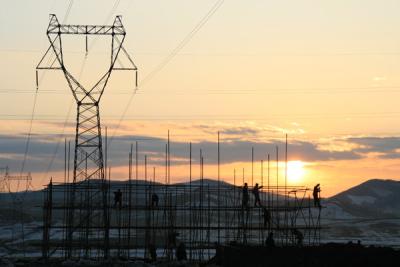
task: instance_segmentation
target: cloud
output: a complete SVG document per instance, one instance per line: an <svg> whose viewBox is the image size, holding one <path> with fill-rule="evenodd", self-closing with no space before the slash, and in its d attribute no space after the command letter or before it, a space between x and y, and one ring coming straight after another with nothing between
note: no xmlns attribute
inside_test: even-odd
<svg viewBox="0 0 400 267"><path fill-rule="evenodd" d="M344 160L353 160L362 158L362 156L354 151L343 151L327 150L319 149L317 144L309 142L305 142L299 141L301 142L297 142L290 144L289 151L289 159L300 159L306 161L321 161Z"/></svg>
<svg viewBox="0 0 400 267"><path fill-rule="evenodd" d="M128 165L128 155L132 146L137 140L139 151L139 163L143 165L144 155L148 155L148 161L149 165L163 165L165 161L165 147L167 140L163 138L149 136L131 135L125 135L121 136L115 136L110 146L108 155L109 165L116 166ZM26 171L37 172L44 172L50 168L50 171L63 170L64 166L64 139L59 135L45 135L33 135L30 142L28 158L26 166ZM251 148L254 147L254 155L256 160L266 159L269 152L271 159L275 159L276 151L276 147L278 147L280 160L284 160L285 143L281 140L267 140L263 141L241 140L233 138L229 138L229 133L227 138L224 138L220 145L221 151L221 163L246 162L251 162ZM319 148L318 144L305 141L293 141L289 143L288 152L288 160L319 161L346 160L352 160L362 158L361 151L338 151L326 150ZM3 165L9 165L12 170L16 171L20 168L25 149L26 141L26 136L20 135L0 135L0 157ZM205 164L216 164L217 160L217 143L210 141L196 141L192 145L193 164L198 163L201 148ZM189 157L189 142L178 141L171 139L170 146L172 164L178 165L188 163ZM242 132L253 133L245 129L239 128L235 130L231 130L233 135ZM58 150L51 169L49 164L58 146ZM73 157L73 142L71 142L71 152ZM73 134L66 137L73 141Z"/></svg>
<svg viewBox="0 0 400 267"><path fill-rule="evenodd" d="M225 135L256 135L260 133L260 130L254 129L255 128L241 127L237 127L235 128L230 128L223 131L221 133Z"/></svg>
<svg viewBox="0 0 400 267"><path fill-rule="evenodd" d="M353 150L356 152L361 153L379 153L378 157L385 159L385 158L389 159L400 158L400 152L399 154L400 146L400 137L354 137L345 139L347 142L352 143L359 146Z"/></svg>
<svg viewBox="0 0 400 267"><path fill-rule="evenodd" d="M352 137L341 139L339 143L348 148L344 150L339 147L324 146L317 142L292 140L288 143L288 160L301 160L309 162L326 162L340 160L355 160L364 158L370 155L383 159L395 159L400 158L400 137L371 137ZM271 159L276 160L276 147L278 147L280 160L284 160L285 144L283 140L257 138L253 139L236 138L242 134L257 135L257 131L243 127L233 127L222 131L221 147L221 163L251 162L251 148L254 147L254 156L257 161L267 158L267 154L271 154ZM64 167L64 138L71 140L71 157L73 157L74 135L67 136L46 134L34 134L31 139L27 161L25 169L32 172L61 171ZM123 135L115 136L109 148L109 165L116 166L122 166L127 165L131 145L138 142L139 154L139 165L144 163L144 154L148 156L148 166L162 166L165 162L165 147L167 140L163 138L143 135ZM8 165L13 172L18 172L21 167L26 145L26 135L0 135L0 166ZM217 164L217 145L216 141L196 141L192 143L192 162L195 164L199 162L200 148L204 157L205 164ZM172 138L170 144L172 165L178 165L187 164L189 159L189 143ZM57 152L53 163L50 167L50 162L57 148Z"/></svg>

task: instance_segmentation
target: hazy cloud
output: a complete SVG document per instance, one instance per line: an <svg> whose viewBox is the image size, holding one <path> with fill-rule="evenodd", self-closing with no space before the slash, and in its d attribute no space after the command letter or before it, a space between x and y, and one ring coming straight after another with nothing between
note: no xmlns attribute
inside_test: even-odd
<svg viewBox="0 0 400 267"><path fill-rule="evenodd" d="M400 146L400 137L354 137L346 139L346 141L352 143L359 145L359 147L353 150L359 153L379 153L379 158L400 158L400 152L399 154Z"/></svg>
<svg viewBox="0 0 400 267"><path fill-rule="evenodd" d="M138 141L140 163L143 163L144 155L148 156L149 164L154 165L164 165L165 149L166 139L157 137L124 135L124 136L115 136L109 148L109 164L115 166L127 165L131 145ZM251 161L251 148L254 147L254 155L256 160L266 159L269 152L271 159L276 159L276 146L279 150L280 160L284 160L285 143L282 141L271 140L263 141L252 141L226 138L220 145L221 149L221 162L226 163ZM64 139L56 135L33 135L29 147L29 155L26 167L26 171L39 172L46 171L58 145L57 153L50 170L62 170L64 167ZM356 151L332 151L320 149L317 144L311 142L301 141L293 141L289 143L288 152L288 159L293 160L316 161L351 160L362 158L362 150ZM20 168L25 149L26 141L26 136L18 136L0 135L0 153L1 165L9 165L12 170L16 171ZM201 148L206 163L216 164L217 160L217 142L203 141L201 142L194 142L192 145L192 154L194 163L198 162ZM183 164L188 162L189 152L189 143L175 141L171 140L170 147L172 164ZM73 142L71 142L71 153L73 156ZM73 141L73 135L66 137ZM361 140L356 139L351 142L361 142ZM377 143L375 147L382 148Z"/></svg>

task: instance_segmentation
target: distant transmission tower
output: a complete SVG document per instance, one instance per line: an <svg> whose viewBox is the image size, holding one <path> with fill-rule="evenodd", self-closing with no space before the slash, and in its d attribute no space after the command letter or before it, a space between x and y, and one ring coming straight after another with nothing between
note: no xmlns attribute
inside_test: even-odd
<svg viewBox="0 0 400 267"><path fill-rule="evenodd" d="M27 218L25 218L24 208L25 204L25 198L27 193L32 186L32 178L30 173L27 175L10 175L8 166L4 167L0 167L0 171L4 171L4 175L0 175L0 195L5 199L1 199L1 203L3 203L3 208L8 208L11 212L9 218L13 223L10 239L14 241L19 240L22 242L20 243L17 242L17 247L24 252L25 244L24 223Z"/></svg>
<svg viewBox="0 0 400 267"><path fill-rule="evenodd" d="M108 257L109 230L107 226L109 218L107 203L107 197L108 191L105 180L105 175L101 132L99 104L104 91L113 70L135 71L135 82L137 86L137 68L123 46L126 32L121 20L121 16L116 16L112 25L68 25L60 24L56 16L51 13L47 34L50 46L40 61L36 69L36 83L38 89L38 70L62 70L77 104L77 114L73 179L73 185L69 188L68 209L65 222L66 231L67 257L71 257L74 251L78 251L76 256L91 256L89 240L92 235L96 235L100 240L104 240L103 249L104 257ZM64 64L64 59L62 35L83 35L86 39L86 54L88 50L88 35L111 36L111 54L109 67L105 74L90 88L84 88L77 79L69 71ZM124 60L130 66L123 66L120 60ZM84 244L78 248L74 248L77 243ZM82 192L82 188L87 191Z"/></svg>

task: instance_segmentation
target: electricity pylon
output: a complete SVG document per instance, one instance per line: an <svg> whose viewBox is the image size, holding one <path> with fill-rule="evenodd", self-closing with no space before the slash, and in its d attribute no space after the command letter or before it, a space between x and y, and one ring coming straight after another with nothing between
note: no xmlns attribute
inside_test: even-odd
<svg viewBox="0 0 400 267"><path fill-rule="evenodd" d="M109 228L108 230L109 218L107 200L108 191L105 176L99 106L100 101L113 70L135 71L135 82L137 86L137 68L123 46L126 32L121 20L121 16L116 16L112 25L68 25L60 24L56 16L51 14L47 31L47 35L50 45L36 68L36 83L38 89L38 70L61 70L71 90L77 105L77 114L75 144L73 179L72 188L69 189L69 201L65 224L67 229L66 240L67 246L66 257L72 257L72 251L78 251L77 257L83 255L89 257L91 252L89 241L91 234L96 231L96 237L101 236L104 241L104 257L108 257ZM91 35L111 37L111 51L110 64L105 74L90 88L85 88L71 73L64 64L64 56L62 42L62 35L83 35L86 39L86 54L88 50L88 36ZM74 240L78 237L81 244L83 235L85 238L82 246L76 249ZM117 66L123 56L130 66ZM79 186L83 184L86 191L75 195L75 191L83 187ZM92 207L100 207L104 207L100 213Z"/></svg>
<svg viewBox="0 0 400 267"><path fill-rule="evenodd" d="M6 199L1 199L3 205L11 210L11 215L10 217L13 223L10 239L14 241L17 240L21 240L21 243L17 243L19 248L25 253L24 249L25 249L24 223L26 219L24 214L25 202L25 197L30 188L32 188L32 178L30 173L27 175L10 175L8 166L4 167L0 167L0 171L4 171L4 175L0 175L0 194Z"/></svg>

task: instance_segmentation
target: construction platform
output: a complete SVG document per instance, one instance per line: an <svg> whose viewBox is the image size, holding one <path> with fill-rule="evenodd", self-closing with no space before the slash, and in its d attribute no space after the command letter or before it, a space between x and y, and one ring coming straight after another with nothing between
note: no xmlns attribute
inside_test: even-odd
<svg viewBox="0 0 400 267"><path fill-rule="evenodd" d="M110 257L151 259L155 257L174 260L179 246L184 247L188 260L205 261L215 257L218 246L232 243L246 245L264 245L268 236L272 233L276 246L315 246L320 243L321 217L321 209L314 206L311 196L312 190L301 186L263 186L260 190L261 205L254 206L254 198L249 187L250 200L245 207L242 200L243 187L213 180L202 179L179 184L160 184L153 181L131 180L119 182L87 180L79 183L63 184L49 184L45 190L44 209L44 222L42 252L44 258L56 257L75 258L94 258L101 259ZM120 192L121 196L120 201L115 201L114 193ZM108 215L104 223L102 215L105 210ZM107 201L103 206L103 196ZM156 194L158 202L153 201Z"/></svg>

